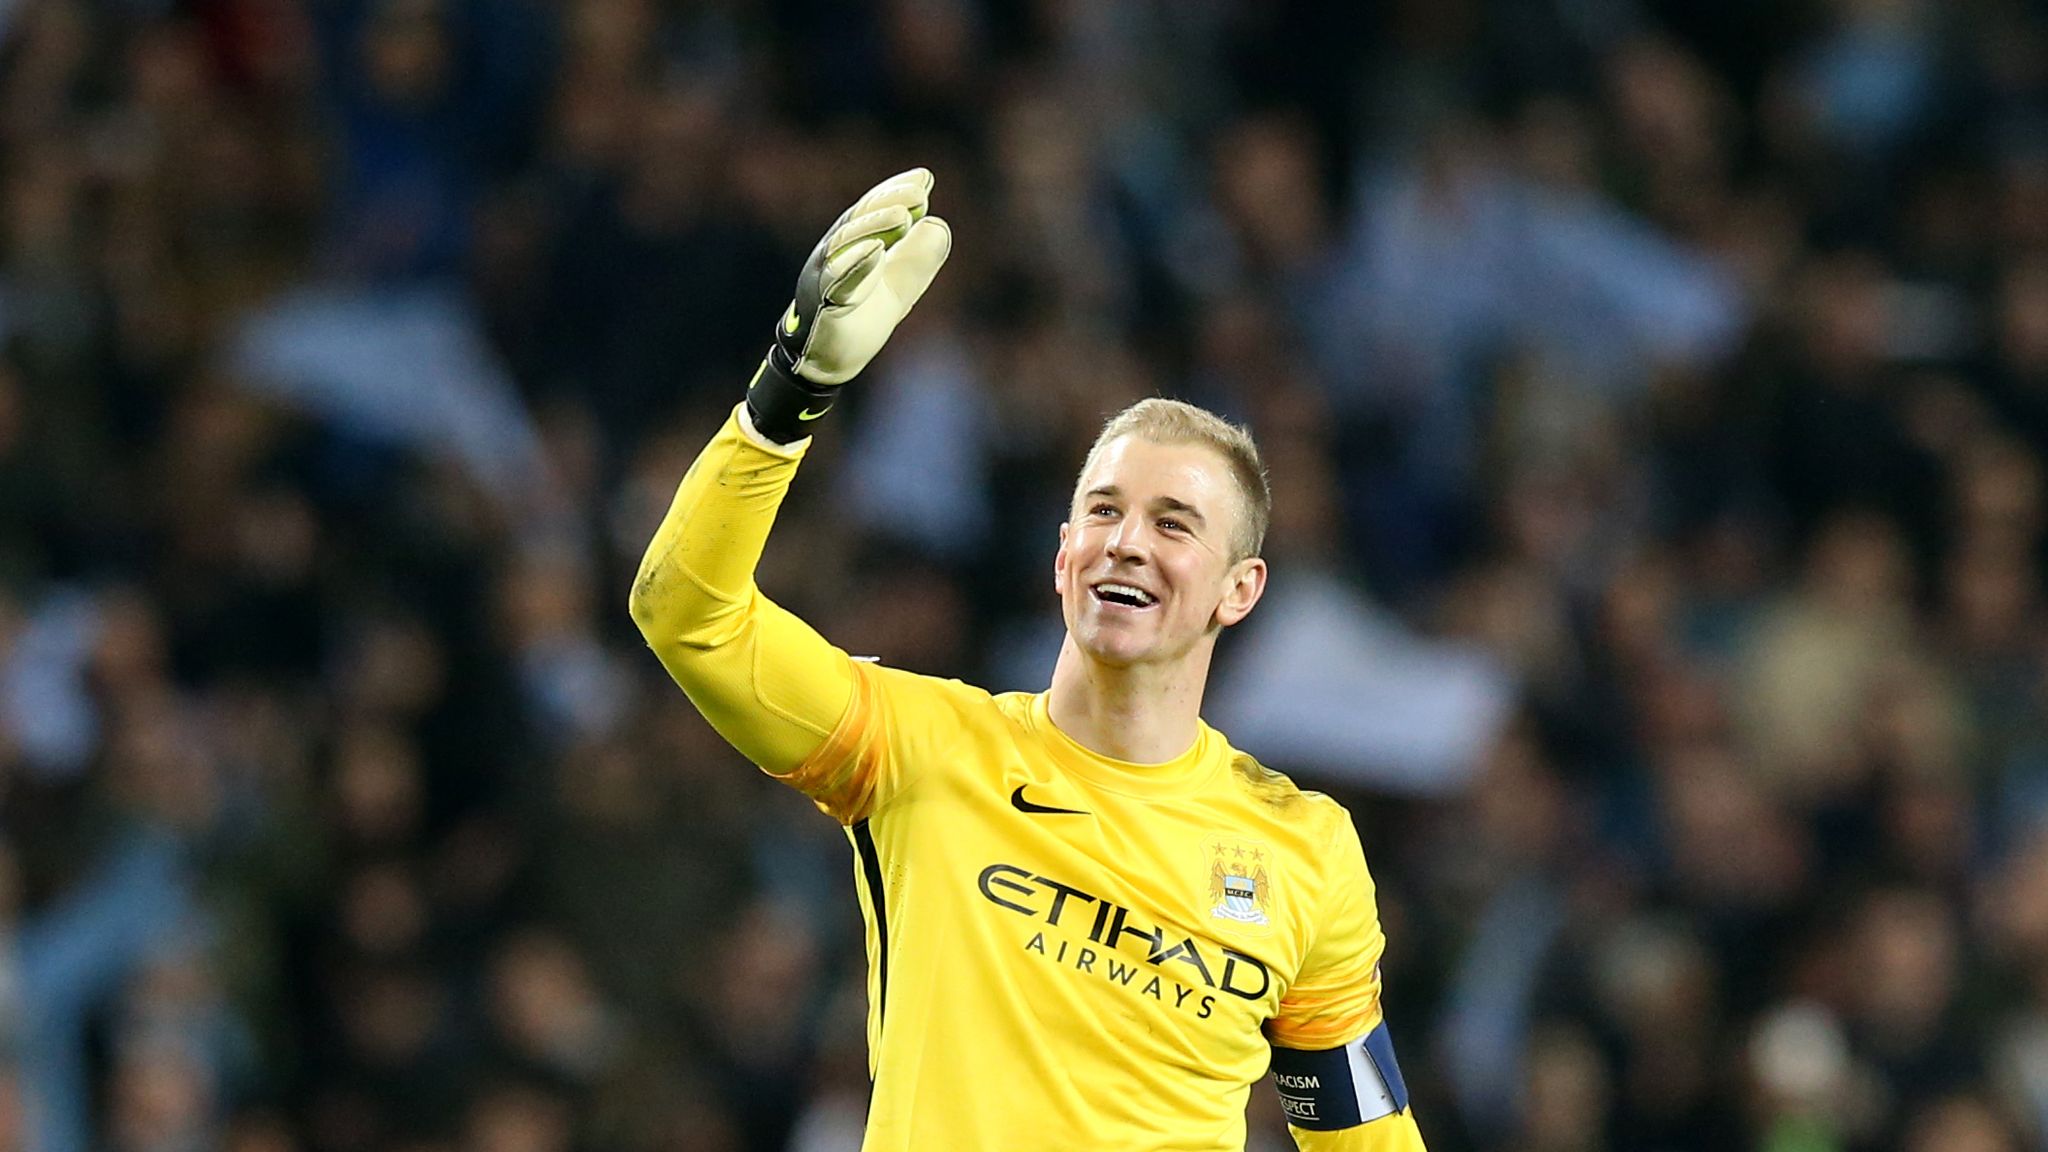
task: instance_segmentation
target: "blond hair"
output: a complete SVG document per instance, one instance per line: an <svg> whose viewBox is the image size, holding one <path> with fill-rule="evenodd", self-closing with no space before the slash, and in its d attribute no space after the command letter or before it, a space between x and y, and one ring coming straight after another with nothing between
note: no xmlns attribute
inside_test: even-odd
<svg viewBox="0 0 2048 1152"><path fill-rule="evenodd" d="M1226 461L1241 498L1244 513L1233 543L1233 562L1258 555L1271 518L1272 498L1267 475L1250 431L1202 408L1181 401L1154 397L1137 401L1109 419L1091 447L1080 473L1084 478L1108 445L1126 436L1161 445L1199 445L1213 450Z"/></svg>

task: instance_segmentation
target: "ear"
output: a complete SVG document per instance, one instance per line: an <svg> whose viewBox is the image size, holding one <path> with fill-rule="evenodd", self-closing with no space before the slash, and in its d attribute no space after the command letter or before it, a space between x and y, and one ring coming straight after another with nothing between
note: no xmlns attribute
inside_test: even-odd
<svg viewBox="0 0 2048 1152"><path fill-rule="evenodd" d="M1059 528L1059 543L1054 560L1054 586L1056 595L1063 597L1066 592L1065 558L1070 524L1064 521Z"/></svg>
<svg viewBox="0 0 2048 1152"><path fill-rule="evenodd" d="M1247 616L1262 596L1266 586L1268 573L1266 562L1261 557L1251 557L1239 561L1231 568L1222 600L1214 615L1215 622L1224 627L1235 625Z"/></svg>

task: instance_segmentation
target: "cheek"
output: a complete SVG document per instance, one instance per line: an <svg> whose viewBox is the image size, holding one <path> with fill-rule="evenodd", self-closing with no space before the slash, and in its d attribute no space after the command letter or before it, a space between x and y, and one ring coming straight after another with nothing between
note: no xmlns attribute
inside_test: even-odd
<svg viewBox="0 0 2048 1152"><path fill-rule="evenodd" d="M1203 566L1191 565L1179 575L1178 587L1185 591L1181 597L1185 613L1206 625L1221 607L1223 595L1219 588L1220 576Z"/></svg>

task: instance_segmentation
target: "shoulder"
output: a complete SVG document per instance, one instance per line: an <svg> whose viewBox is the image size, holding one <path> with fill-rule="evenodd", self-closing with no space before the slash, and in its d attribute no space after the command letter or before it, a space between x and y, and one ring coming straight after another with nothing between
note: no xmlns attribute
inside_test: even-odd
<svg viewBox="0 0 2048 1152"><path fill-rule="evenodd" d="M1287 843L1319 873L1342 875L1363 871L1364 863L1360 837L1351 812L1338 800L1322 792L1298 786L1288 775L1265 765L1253 756L1233 747L1229 749L1228 786L1245 802L1240 811L1249 809L1252 821L1282 842Z"/></svg>
<svg viewBox="0 0 2048 1152"><path fill-rule="evenodd" d="M872 661L857 661L855 665L871 696L896 722L952 730L1002 730L1011 726L1016 709L1007 702L1013 694L995 695L986 689L957 679L943 678L886 666Z"/></svg>
<svg viewBox="0 0 2048 1152"><path fill-rule="evenodd" d="M1299 787L1288 775L1265 765L1249 753L1229 746L1226 741L1231 786L1249 799L1274 810L1276 815L1291 822L1305 822L1323 830L1332 830L1337 824L1350 825L1350 814L1340 803L1324 793Z"/></svg>
<svg viewBox="0 0 2048 1152"><path fill-rule="evenodd" d="M1277 889L1295 894L1288 900L1300 912L1295 927L1308 938L1353 931L1340 925L1333 929L1328 917L1348 915L1347 909L1371 908L1373 886L1352 814L1336 799L1319 791L1301 787L1286 774L1268 767L1248 753L1232 748L1226 775L1241 836L1273 850L1271 875Z"/></svg>
<svg viewBox="0 0 2048 1152"><path fill-rule="evenodd" d="M957 679L944 678L888 666L868 658L855 658L854 665L876 690L892 696L914 696L931 703L968 710L994 710L994 698L987 690Z"/></svg>

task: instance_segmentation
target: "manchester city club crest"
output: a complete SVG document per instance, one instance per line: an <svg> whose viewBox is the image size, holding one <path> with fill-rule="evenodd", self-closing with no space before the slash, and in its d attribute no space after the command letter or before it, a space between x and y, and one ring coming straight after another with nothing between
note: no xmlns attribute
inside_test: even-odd
<svg viewBox="0 0 2048 1152"><path fill-rule="evenodd" d="M1246 925L1268 927L1272 898L1270 866L1273 854L1266 846L1245 842L1211 841L1209 890L1212 916Z"/></svg>

